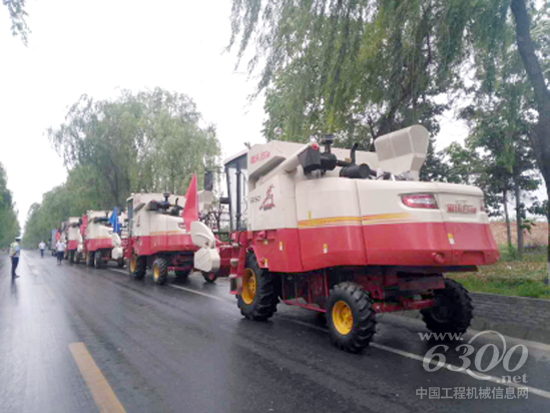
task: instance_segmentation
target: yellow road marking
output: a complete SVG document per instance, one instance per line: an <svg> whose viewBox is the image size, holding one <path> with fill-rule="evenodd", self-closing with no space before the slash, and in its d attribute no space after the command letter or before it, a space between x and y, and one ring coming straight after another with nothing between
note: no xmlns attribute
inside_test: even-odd
<svg viewBox="0 0 550 413"><path fill-rule="evenodd" d="M77 365L89 388L97 406L101 412L125 412L124 408L114 393L114 392L99 368L88 351L86 346L83 342L69 343L69 348L75 360Z"/></svg>

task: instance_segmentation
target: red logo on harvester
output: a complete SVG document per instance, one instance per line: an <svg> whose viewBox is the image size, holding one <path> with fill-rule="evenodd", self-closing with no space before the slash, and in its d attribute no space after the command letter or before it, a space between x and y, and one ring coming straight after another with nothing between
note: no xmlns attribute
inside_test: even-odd
<svg viewBox="0 0 550 413"><path fill-rule="evenodd" d="M262 161L270 157L270 152L268 151L264 151L262 152L252 156L249 163L254 164L257 162Z"/></svg>
<svg viewBox="0 0 550 413"><path fill-rule="evenodd" d="M266 191L266 196L259 209L262 210L268 210L274 207L275 207L274 201L274 197L272 192L274 188L273 184L268 187L267 193Z"/></svg>

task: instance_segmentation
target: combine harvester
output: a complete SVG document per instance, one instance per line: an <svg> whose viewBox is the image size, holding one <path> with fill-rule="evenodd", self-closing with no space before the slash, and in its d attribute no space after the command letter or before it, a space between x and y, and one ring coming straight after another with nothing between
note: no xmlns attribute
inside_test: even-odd
<svg viewBox="0 0 550 413"><path fill-rule="evenodd" d="M83 248L83 240L80 229L82 222L81 218L77 217L70 217L65 224L65 229L67 241L67 247L65 253L65 259L69 260L72 263L77 263L81 260L82 256Z"/></svg>
<svg viewBox="0 0 550 413"><path fill-rule="evenodd" d="M199 210L209 208L211 203L212 175L208 173L205 176L205 190L197 194L196 185L196 176L194 176L188 189L186 197L167 193L133 193L127 201L128 225L128 242L125 256L128 260L129 272L134 279L143 279L148 268L152 269L154 282L161 285L166 283L170 271L174 272L177 278L184 279L194 270L200 271L207 282L214 282L219 272L221 261L218 251L219 243L212 231L203 223L199 221ZM222 246L219 251L224 251Z"/></svg>
<svg viewBox="0 0 550 413"><path fill-rule="evenodd" d="M121 238L117 232L113 230L113 222L118 219L115 209L109 218L109 211L89 211L83 216L82 220L84 228L84 255L88 266L100 269L107 261L115 261L120 269L124 266L124 258Z"/></svg>
<svg viewBox="0 0 550 413"><path fill-rule="evenodd" d="M433 332L464 333L470 325L473 309L470 295L458 282L444 277L444 273L475 271L477 266L491 264L498 260L499 253L488 224L482 191L474 186L419 182L419 171L425 161L428 144L428 132L423 126L413 126L378 138L375 142L376 152L367 152L332 148L333 138L325 135L322 142L324 149L316 142L305 144L278 141L256 146L225 161L228 188L233 247L231 262L231 292L236 295L242 315L252 320L266 320L274 314L279 300L325 314L332 340L338 347L351 352L358 352L369 344L375 333L375 313L420 309L426 325Z"/></svg>

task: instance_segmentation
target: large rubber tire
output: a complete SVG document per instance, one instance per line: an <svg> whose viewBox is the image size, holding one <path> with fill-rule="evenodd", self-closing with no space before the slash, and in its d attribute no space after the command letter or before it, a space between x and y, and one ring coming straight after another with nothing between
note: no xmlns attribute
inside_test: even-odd
<svg viewBox="0 0 550 413"><path fill-rule="evenodd" d="M142 280L146 274L146 270L147 266L145 257L139 257L133 254L132 254L129 261L128 265L128 269L131 277L137 280Z"/></svg>
<svg viewBox="0 0 550 413"><path fill-rule="evenodd" d="M94 253L92 252L87 252L86 257L86 265L89 267L93 267L94 265Z"/></svg>
<svg viewBox="0 0 550 413"><path fill-rule="evenodd" d="M120 258L117 262L117 264L118 268L123 268L125 264L124 258Z"/></svg>
<svg viewBox="0 0 550 413"><path fill-rule="evenodd" d="M159 285L164 285L168 278L168 263L166 259L159 257L154 260L152 267L153 277L154 282Z"/></svg>
<svg viewBox="0 0 550 413"><path fill-rule="evenodd" d="M275 312L278 301L278 297L276 285L276 277L267 270L260 268L253 253L249 253L246 258L245 273L243 277L243 291L237 295L238 305L242 315L249 319L259 321L264 321L272 317Z"/></svg>
<svg viewBox="0 0 550 413"><path fill-rule="evenodd" d="M99 250L95 252L94 257L94 268L96 269L100 269L102 268L104 263L103 262L101 250L100 252Z"/></svg>
<svg viewBox="0 0 550 413"><path fill-rule="evenodd" d="M473 317L473 309L472 300L467 290L459 283L450 279L445 279L445 288L434 290L434 304L433 308L421 310L421 313L428 329L435 333L456 333L461 334L467 331Z"/></svg>
<svg viewBox="0 0 550 413"><path fill-rule="evenodd" d="M210 283L215 283L218 277L217 273L205 273L203 272L202 274L205 281L205 282Z"/></svg>
<svg viewBox="0 0 550 413"><path fill-rule="evenodd" d="M325 306L326 310L326 318L332 341L334 345L343 350L353 353L357 353L369 345L376 331L376 323L375 312L372 308L372 301L369 294L358 284L351 282L342 282L334 287L330 293Z"/></svg>
<svg viewBox="0 0 550 413"><path fill-rule="evenodd" d="M69 259L70 263L75 263L75 251L73 250L71 251L70 251L69 255Z"/></svg>

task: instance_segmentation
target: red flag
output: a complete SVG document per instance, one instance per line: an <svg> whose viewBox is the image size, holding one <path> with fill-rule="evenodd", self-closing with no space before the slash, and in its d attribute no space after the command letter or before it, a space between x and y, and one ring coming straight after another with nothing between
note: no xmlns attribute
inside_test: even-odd
<svg viewBox="0 0 550 413"><path fill-rule="evenodd" d="M191 222L199 220L199 214L197 188L197 183L196 174L195 172L188 188L186 195L185 194L186 199L182 215L186 229L189 233Z"/></svg>

